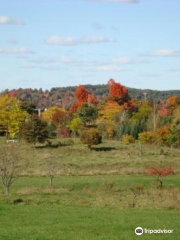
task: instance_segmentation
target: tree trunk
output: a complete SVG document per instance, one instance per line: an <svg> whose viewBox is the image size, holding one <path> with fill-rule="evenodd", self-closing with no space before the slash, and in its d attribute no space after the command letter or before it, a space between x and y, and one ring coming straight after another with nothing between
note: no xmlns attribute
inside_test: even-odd
<svg viewBox="0 0 180 240"><path fill-rule="evenodd" d="M159 178L158 177L159 188L163 188L163 183L161 179Z"/></svg>
<svg viewBox="0 0 180 240"><path fill-rule="evenodd" d="M5 187L5 189L6 195L9 195L9 187Z"/></svg>
<svg viewBox="0 0 180 240"><path fill-rule="evenodd" d="M142 143L140 143L139 155L142 156L143 154L143 152Z"/></svg>
<svg viewBox="0 0 180 240"><path fill-rule="evenodd" d="M50 185L52 188L53 182L53 177L51 175L50 180Z"/></svg>

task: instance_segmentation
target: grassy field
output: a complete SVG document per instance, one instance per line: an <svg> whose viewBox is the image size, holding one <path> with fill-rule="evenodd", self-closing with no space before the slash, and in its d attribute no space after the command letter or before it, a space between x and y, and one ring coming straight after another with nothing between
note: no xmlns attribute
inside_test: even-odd
<svg viewBox="0 0 180 240"><path fill-rule="evenodd" d="M24 162L29 161L29 166L23 170L20 178L13 184L10 190L10 196L5 196L2 186L0 190L0 239L5 240L47 240L51 239L56 240L97 240L136 239L135 228L139 227L153 229L174 229L174 234L143 234L143 239L179 239L180 231L178 225L180 217L180 151L163 148L164 154L160 154L160 148L157 146L143 146L143 156L139 156L139 144L125 145L115 141L106 141L101 145L96 147L90 152L87 147L81 144L77 141L75 145L51 149L45 148L36 149L22 142L19 146ZM172 164L176 174L165 178L163 189L158 189L154 178L145 175L145 171L148 167L157 164L165 165ZM49 187L49 181L46 162L49 154L58 159L57 175L53 182L53 187ZM131 189L136 189L135 194Z"/></svg>

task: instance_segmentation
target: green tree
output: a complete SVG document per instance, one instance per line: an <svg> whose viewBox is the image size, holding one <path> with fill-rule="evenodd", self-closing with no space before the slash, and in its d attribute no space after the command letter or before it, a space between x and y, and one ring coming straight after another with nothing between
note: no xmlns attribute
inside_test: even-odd
<svg viewBox="0 0 180 240"><path fill-rule="evenodd" d="M36 109L36 105L34 104L30 101L25 101L21 103L21 109L29 114L33 115L31 114L33 114L35 109Z"/></svg>
<svg viewBox="0 0 180 240"><path fill-rule="evenodd" d="M84 125L88 125L93 123L96 120L98 116L98 112L97 108L96 108L92 106L87 104L83 104L78 111L78 116L81 120Z"/></svg>
<svg viewBox="0 0 180 240"><path fill-rule="evenodd" d="M49 138L48 137L47 124L41 120L38 116L34 115L33 115L27 120L26 124L25 124L22 132L24 137L27 142L32 143L35 145L38 142L42 143Z"/></svg>

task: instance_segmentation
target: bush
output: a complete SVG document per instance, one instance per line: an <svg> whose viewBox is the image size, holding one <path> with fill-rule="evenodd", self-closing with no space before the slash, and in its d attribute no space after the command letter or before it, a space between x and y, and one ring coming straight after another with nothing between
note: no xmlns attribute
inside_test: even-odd
<svg viewBox="0 0 180 240"><path fill-rule="evenodd" d="M101 143L102 141L102 137L100 133L95 129L88 129L90 130L85 130L80 133L80 141L81 139L82 143L87 144L89 149L91 150L91 146L93 145L97 145Z"/></svg>
<svg viewBox="0 0 180 240"><path fill-rule="evenodd" d="M70 138L71 136L71 134L68 128L67 127L63 127L60 129L60 133L61 137L66 138Z"/></svg>
<svg viewBox="0 0 180 240"><path fill-rule="evenodd" d="M156 134L152 132L141 132L143 133L139 133L138 138L139 141L143 143L150 143L151 144L156 142L157 138Z"/></svg>
<svg viewBox="0 0 180 240"><path fill-rule="evenodd" d="M135 138L132 136L127 134L123 136L121 140L123 143L127 143L127 144L131 143L135 143Z"/></svg>

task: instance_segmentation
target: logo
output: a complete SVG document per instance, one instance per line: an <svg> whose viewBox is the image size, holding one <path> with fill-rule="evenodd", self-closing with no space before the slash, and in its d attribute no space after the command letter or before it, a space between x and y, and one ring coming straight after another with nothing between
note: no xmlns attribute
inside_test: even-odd
<svg viewBox="0 0 180 240"><path fill-rule="evenodd" d="M136 235L142 235L143 233L143 229L141 227L137 227L135 230Z"/></svg>

